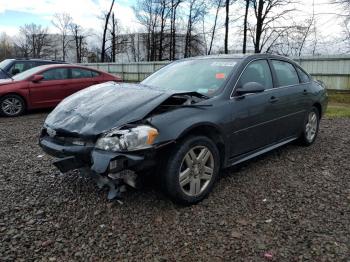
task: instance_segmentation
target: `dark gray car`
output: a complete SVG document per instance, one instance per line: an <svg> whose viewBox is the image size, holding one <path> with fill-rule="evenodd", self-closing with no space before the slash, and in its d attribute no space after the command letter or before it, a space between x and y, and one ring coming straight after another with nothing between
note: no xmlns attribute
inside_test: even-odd
<svg viewBox="0 0 350 262"><path fill-rule="evenodd" d="M38 66L50 64L62 64L67 62L55 60L35 59L15 58L17 59L6 59L0 62L0 79L8 79L17 74Z"/></svg>
<svg viewBox="0 0 350 262"><path fill-rule="evenodd" d="M316 81L294 62L284 57L263 54L247 56L214 56L186 59L175 62L156 72L139 84L127 84L107 83L90 87L67 98L47 117L40 138L40 144L47 153L61 159L54 163L63 173L73 169L79 169L92 176L101 187L105 185L110 187L109 198L119 197L123 182L134 186L136 175L120 171L131 170L143 178L150 173L161 182L162 187L174 201L189 204L193 204L203 199L211 191L220 170L239 163L296 140L307 146L315 141L318 131L320 118L326 110L327 102L327 94L323 85Z"/></svg>

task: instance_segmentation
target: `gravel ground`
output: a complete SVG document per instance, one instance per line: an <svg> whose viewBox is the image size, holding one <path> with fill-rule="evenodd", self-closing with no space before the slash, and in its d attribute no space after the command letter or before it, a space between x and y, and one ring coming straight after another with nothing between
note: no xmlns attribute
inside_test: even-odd
<svg viewBox="0 0 350 262"><path fill-rule="evenodd" d="M104 261L136 260L167 261L265 261L350 261L350 119L323 119L317 143L308 148L288 145L242 165L222 172L222 177L209 197L200 204L190 207L177 206L152 187L126 193L123 205L106 200L106 192L99 192L93 184L75 175L59 175L51 164L52 159L44 154L37 144L37 136L46 113L40 112L13 119L0 118L0 241L0 260L10 260L69 261L73 260Z"/></svg>

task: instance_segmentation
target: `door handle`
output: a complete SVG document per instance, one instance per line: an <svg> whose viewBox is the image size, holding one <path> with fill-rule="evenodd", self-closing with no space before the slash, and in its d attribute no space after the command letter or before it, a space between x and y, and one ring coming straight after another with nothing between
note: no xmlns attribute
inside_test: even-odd
<svg viewBox="0 0 350 262"><path fill-rule="evenodd" d="M269 101L270 103L274 103L278 101L278 98L274 97L276 96L271 96Z"/></svg>

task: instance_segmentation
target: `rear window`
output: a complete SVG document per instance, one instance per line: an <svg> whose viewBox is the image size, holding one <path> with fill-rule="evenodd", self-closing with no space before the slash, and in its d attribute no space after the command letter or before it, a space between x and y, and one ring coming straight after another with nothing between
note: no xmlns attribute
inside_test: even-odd
<svg viewBox="0 0 350 262"><path fill-rule="evenodd" d="M34 62L28 61L17 61L10 67L9 72L9 73L13 74L17 74L25 71L29 69L34 67L35 66Z"/></svg>
<svg viewBox="0 0 350 262"><path fill-rule="evenodd" d="M279 87L299 84L299 79L296 71L293 65L290 63L283 61L276 60L272 60L272 64L274 69L275 70L278 84L277 86Z"/></svg>
<svg viewBox="0 0 350 262"><path fill-rule="evenodd" d="M91 71L92 75L92 77L96 77L100 76L100 73L99 73L95 71Z"/></svg>
<svg viewBox="0 0 350 262"><path fill-rule="evenodd" d="M78 68L72 68L72 78L76 79L79 78L91 78L92 76L92 71L84 69Z"/></svg>

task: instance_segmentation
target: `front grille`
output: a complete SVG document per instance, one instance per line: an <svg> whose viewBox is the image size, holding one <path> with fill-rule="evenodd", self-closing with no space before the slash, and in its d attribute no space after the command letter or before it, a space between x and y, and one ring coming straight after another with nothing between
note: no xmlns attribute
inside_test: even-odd
<svg viewBox="0 0 350 262"><path fill-rule="evenodd" d="M80 138L58 135L53 136L48 134L47 130L44 128L41 133L41 137L49 137L51 141L60 145L73 146L73 145L82 146L91 145L92 143L92 141L86 141Z"/></svg>

